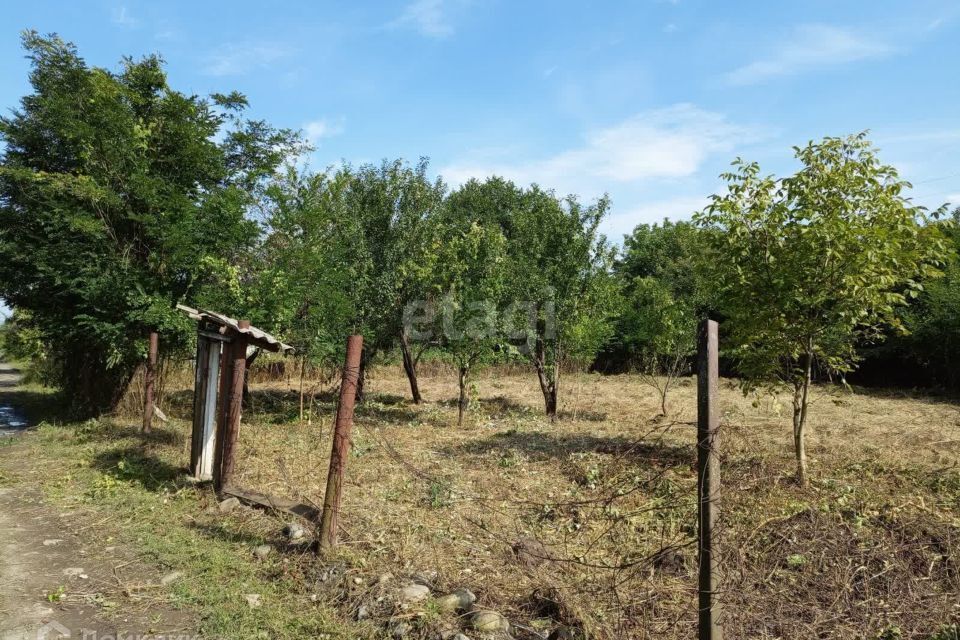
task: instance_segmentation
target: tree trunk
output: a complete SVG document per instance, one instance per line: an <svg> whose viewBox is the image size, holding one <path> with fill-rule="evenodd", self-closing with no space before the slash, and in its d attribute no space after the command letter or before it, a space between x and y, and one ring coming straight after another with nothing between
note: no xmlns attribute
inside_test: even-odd
<svg viewBox="0 0 960 640"><path fill-rule="evenodd" d="M804 373L803 379L795 384L794 388L793 409L793 419L795 454L797 463L797 479L800 485L806 488L809 484L807 458L805 444L805 435L809 390L812 378L813 353L808 351L805 356Z"/></svg>
<svg viewBox="0 0 960 640"><path fill-rule="evenodd" d="M468 401L466 390L466 385L468 369L465 367L459 367L459 389L458 412L458 426L462 426L464 415L467 409Z"/></svg>
<svg viewBox="0 0 960 640"><path fill-rule="evenodd" d="M115 411L127 390L133 377L143 362L139 357L126 358L121 362L112 366L106 366L109 358L104 349L87 341L76 341L70 340L64 346L64 365L60 380L64 395L68 402L68 410L72 417L79 419L93 418Z"/></svg>
<svg viewBox="0 0 960 640"><path fill-rule="evenodd" d="M403 362L403 366L409 382L412 398L414 404L422 404L422 397L419 388L416 368L417 362L411 352L408 337L405 330L401 330L400 339L400 344Z"/></svg>
<svg viewBox="0 0 960 640"><path fill-rule="evenodd" d="M545 404L545 413L552 423L556 421L557 405L557 378L559 374L559 370L555 362L554 367L554 375L552 380L548 374L545 359L546 355L545 350L545 346L542 338L538 338L536 344L536 348L534 356L534 362Z"/></svg>
<svg viewBox="0 0 960 640"><path fill-rule="evenodd" d="M666 400L669 387L671 379L668 373L660 393L661 399L661 413L663 417L667 417L668 415L666 404Z"/></svg>
<svg viewBox="0 0 960 640"><path fill-rule="evenodd" d="M556 422L558 415L557 410L560 380L561 376L559 353L556 353L553 367L553 375L551 383L551 389L549 402L547 404L547 413L550 418L551 422ZM559 352L559 345L556 350Z"/></svg>
<svg viewBox="0 0 960 640"><path fill-rule="evenodd" d="M314 409L317 401L316 396L320 387L324 382L322 378L320 380L316 381L309 389L306 395L307 399L306 403L307 407L306 411L307 415L307 426L312 425L312 418Z"/></svg>

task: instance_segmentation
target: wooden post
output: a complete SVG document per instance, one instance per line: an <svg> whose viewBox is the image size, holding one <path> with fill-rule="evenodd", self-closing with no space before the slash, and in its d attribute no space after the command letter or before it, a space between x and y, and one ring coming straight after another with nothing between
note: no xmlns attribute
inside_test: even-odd
<svg viewBox="0 0 960 640"><path fill-rule="evenodd" d="M348 338L345 362L343 370L327 484L321 518L319 542L321 549L329 549L336 545L343 479L350 448L350 440L361 359L363 340L362 335L353 335Z"/></svg>
<svg viewBox="0 0 960 640"><path fill-rule="evenodd" d="M234 459L241 417L243 384L245 376L245 367L247 340L243 334L235 332L232 342L224 348L222 360L221 391L222 420L218 429L214 476L215 489L218 493L230 485L235 463ZM249 321L241 320L237 323L241 329L250 327Z"/></svg>
<svg viewBox="0 0 960 640"><path fill-rule="evenodd" d="M698 339L698 421L697 425L698 475L699 605L698 640L722 640L722 607L718 601L719 583L719 545L714 536L714 527L719 513L720 477L718 453L718 434L720 419L718 404L718 324L712 320L703 320L700 325Z"/></svg>
<svg viewBox="0 0 960 640"><path fill-rule="evenodd" d="M213 346L208 338L197 334L197 341L195 372L195 378L190 467L192 474L199 479L199 469L203 446L203 429L206 418L206 398L208 390L209 362L209 352Z"/></svg>
<svg viewBox="0 0 960 640"><path fill-rule="evenodd" d="M154 412L154 389L158 356L158 333L152 330L149 335L149 339L148 358L144 375L144 403L142 429L143 433L149 433L152 428L152 420Z"/></svg>

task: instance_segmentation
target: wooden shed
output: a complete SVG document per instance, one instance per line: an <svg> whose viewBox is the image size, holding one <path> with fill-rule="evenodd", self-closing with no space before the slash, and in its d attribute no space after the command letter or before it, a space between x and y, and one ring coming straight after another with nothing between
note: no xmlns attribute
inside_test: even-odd
<svg viewBox="0 0 960 640"><path fill-rule="evenodd" d="M268 333L250 325L248 321L235 319L220 313L178 305L178 309L197 321L197 350L196 354L193 422L190 467L192 475L198 480L213 480L218 492L229 485L234 465L234 456L239 428L248 351L258 349L285 354L291 353L295 350Z"/></svg>

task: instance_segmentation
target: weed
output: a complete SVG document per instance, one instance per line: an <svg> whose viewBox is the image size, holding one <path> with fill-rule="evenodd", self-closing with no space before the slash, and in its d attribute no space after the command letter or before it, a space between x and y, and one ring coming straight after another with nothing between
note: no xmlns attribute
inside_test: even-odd
<svg viewBox="0 0 960 640"><path fill-rule="evenodd" d="M427 501L430 507L434 509L444 508L451 504L452 496L452 487L449 481L442 479L434 479L429 483Z"/></svg>
<svg viewBox="0 0 960 640"><path fill-rule="evenodd" d="M789 568L796 569L800 568L807 564L807 558L802 554L792 554L787 557L787 565Z"/></svg>

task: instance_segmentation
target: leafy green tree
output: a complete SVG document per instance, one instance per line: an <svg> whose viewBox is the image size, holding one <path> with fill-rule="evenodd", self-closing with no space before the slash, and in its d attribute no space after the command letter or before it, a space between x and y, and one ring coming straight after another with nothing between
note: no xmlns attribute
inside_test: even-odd
<svg viewBox="0 0 960 640"><path fill-rule="evenodd" d="M5 318L0 326L0 352L4 361L25 365L26 369L24 377L29 381L45 382L48 376L47 368L49 364L46 346L42 336L38 330L33 327L28 312L18 309L14 309L11 315Z"/></svg>
<svg viewBox="0 0 960 640"><path fill-rule="evenodd" d="M365 339L360 382L357 389L360 396L367 366L374 357L399 345L414 402L419 403L422 399L417 377L416 367L422 350L414 350L402 320L404 308L409 302L424 298L430 274L425 266L434 262L429 241L428 221L443 203L446 187L440 179L432 180L428 177L428 161L422 158L414 167L399 159L375 165L364 165L354 172L348 195L350 224L355 226L355 240L351 247L356 265L356 279L349 285L357 291L358 309Z"/></svg>
<svg viewBox="0 0 960 640"><path fill-rule="evenodd" d="M609 207L606 197L587 207L571 196L563 200L535 186L520 192L511 184L500 181L490 199L496 206L501 201L512 207L501 210L508 214L503 222L508 243L509 265L508 296L517 307L507 315L509 338L518 344L534 366L544 399L546 415L552 420L556 420L562 368L574 362L590 362L612 334L615 315L619 308L619 286L611 271L614 252L597 228Z"/></svg>
<svg viewBox="0 0 960 640"><path fill-rule="evenodd" d="M622 331L618 339L625 352L630 354L632 367L639 371L644 381L656 390L660 399L661 415L668 416L667 395L672 383L689 368L689 361L695 350L697 315L689 301L677 300L668 285L652 276L635 278L625 295L624 308L618 324Z"/></svg>
<svg viewBox="0 0 960 640"><path fill-rule="evenodd" d="M904 324L909 332L895 340L897 349L901 354L900 359L910 361L925 372L930 383L938 384L954 390L960 387L960 374L956 367L956 362L960 361L960 256L960 208L956 208L949 219L939 222L930 229L930 233L942 233L946 238L950 252L943 278L935 279L925 283L924 290L911 303L904 316Z"/></svg>
<svg viewBox="0 0 960 640"><path fill-rule="evenodd" d="M713 203L695 217L702 227L719 231L709 236L713 250L705 263L722 289L722 309L728 318L729 338L746 388L785 383L793 388L793 427L798 479L804 485L808 481L805 435L811 382L816 368L842 374L857 365L856 345L882 339L885 329L900 330L902 306L919 292L921 279L936 276L945 251L943 239L925 230L926 211L911 204L902 191L908 186L891 166L881 164L864 133L844 138L828 138L795 150L802 169L783 180L761 175L759 165L736 160L733 171L723 175L729 187L726 194L713 197Z"/></svg>
<svg viewBox="0 0 960 640"><path fill-rule="evenodd" d="M125 59L118 73L86 65L74 46L56 37L27 32L22 39L30 61L32 93L23 98L19 109L0 119L0 139L5 147L0 162L0 295L17 309L27 310L57 363L59 381L78 412L93 414L114 407L142 358L148 331L159 331L167 345L187 341L190 326L174 309L177 302L195 302L205 277L226 265L255 235L255 225L244 216L262 182L285 156L300 149L296 134L240 118L247 101L239 94L215 95L208 99L178 93L168 85L161 58Z"/></svg>
<svg viewBox="0 0 960 640"><path fill-rule="evenodd" d="M614 272L622 278L627 286L637 278L653 277L664 284L675 298L685 300L690 307L701 308L708 304L708 292L699 279L700 274L695 267L702 251L704 232L691 222L665 220L659 224L642 224L635 227L632 233L625 236L622 249L614 265Z"/></svg>
<svg viewBox="0 0 960 640"><path fill-rule="evenodd" d="M660 224L640 224L626 237L614 265L614 272L622 287L624 307L618 316L613 337L600 354L595 364L602 370L623 371L638 368L649 382L655 382L663 404L674 374L679 375L686 368L686 360L678 356L691 348L695 340L695 320L716 306L712 288L701 276L701 271L695 268L703 249L705 232L689 222L673 222L665 220ZM661 340L653 326L677 327ZM680 335L689 328L690 336Z"/></svg>
<svg viewBox="0 0 960 640"><path fill-rule="evenodd" d="M463 212L454 211L434 227L442 242L437 263L434 292L438 301L437 327L440 344L452 357L458 368L458 424L462 425L469 403L468 390L471 375L493 355L495 347L502 339L499 314L506 278L506 241L499 227L456 215Z"/></svg>
<svg viewBox="0 0 960 640"><path fill-rule="evenodd" d="M348 194L353 177L347 169L317 173L302 172L290 167L285 174L276 178L265 192L266 230L257 266L249 271L250 277L243 288L252 315L295 347L300 366L300 390L301 420L304 416L304 400L308 396L310 409L316 386L307 393L304 387L306 367L338 367L342 363L347 335L361 330L362 291L352 286L359 269L354 250L360 231L350 214Z"/></svg>

